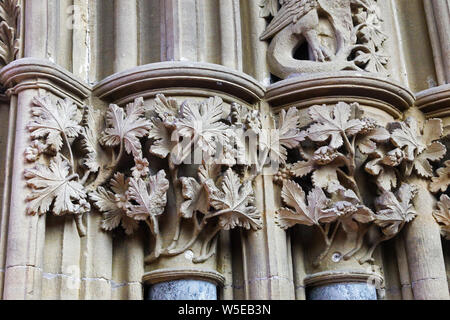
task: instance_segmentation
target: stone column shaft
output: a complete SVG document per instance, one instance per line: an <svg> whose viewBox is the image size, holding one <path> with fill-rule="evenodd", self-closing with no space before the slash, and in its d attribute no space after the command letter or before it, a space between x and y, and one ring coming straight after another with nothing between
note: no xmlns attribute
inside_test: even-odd
<svg viewBox="0 0 450 320"><path fill-rule="evenodd" d="M450 5L448 1L444 0L424 0L424 5L429 31L435 64L436 72L438 79L439 85L450 83Z"/></svg>
<svg viewBox="0 0 450 320"><path fill-rule="evenodd" d="M138 28L137 19L138 15L137 8L137 4L136 0L115 0L114 4L115 48L114 71L119 72L133 67L138 64Z"/></svg>
<svg viewBox="0 0 450 320"><path fill-rule="evenodd" d="M419 300L440 299L449 300L449 291L441 242L440 230L438 225L432 215L435 201L427 189L427 185L421 183L418 194L415 200L415 204L418 215L405 229L405 244L409 268L414 299Z"/></svg>

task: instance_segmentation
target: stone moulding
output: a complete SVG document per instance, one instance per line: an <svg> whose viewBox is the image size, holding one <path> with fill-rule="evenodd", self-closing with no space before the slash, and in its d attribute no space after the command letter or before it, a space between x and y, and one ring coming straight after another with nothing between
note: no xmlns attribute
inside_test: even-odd
<svg viewBox="0 0 450 320"><path fill-rule="evenodd" d="M410 90L393 80L365 73L346 71L334 73L307 75L303 75L278 82L268 87L265 98L271 105L275 109L292 105L299 107L306 107L314 104L335 103L338 101L349 102L358 102L364 105L375 107L386 112L396 118L400 118L403 112L413 105L415 98L414 94Z"/></svg>
<svg viewBox="0 0 450 320"><path fill-rule="evenodd" d="M450 84L445 84L447 85L443 85L422 91L416 94L416 100L415 105L428 117L446 117L450 116Z"/></svg>
<svg viewBox="0 0 450 320"><path fill-rule="evenodd" d="M120 103L128 102L138 96L146 98L163 92L161 90L174 90L178 88L180 92L188 92L199 89L228 95L249 103L254 103L262 99L266 89L258 82L251 77L243 73L222 66L207 63L179 62L174 61L157 63L140 66L108 77L101 81L93 87L93 93L100 98L104 99L111 102Z"/></svg>
<svg viewBox="0 0 450 320"><path fill-rule="evenodd" d="M165 269L162 269L145 273L143 277L143 282L147 284L154 284L167 281L180 280L188 278L190 279L197 280L209 281L213 283L218 286L224 286L225 279L222 274L210 270L206 270L189 268L182 269L184 268L174 269L169 268Z"/></svg>
<svg viewBox="0 0 450 320"><path fill-rule="evenodd" d="M348 270L344 271L326 271L308 275L304 278L304 282L305 286L311 286L309 287L326 285L335 283L348 282L361 282L366 283L369 281L377 283L382 284L384 280L382 276L378 273L374 272L362 272L359 270Z"/></svg>
<svg viewBox="0 0 450 320"><path fill-rule="evenodd" d="M30 89L44 89L62 98L69 97L81 106L91 93L91 87L60 66L47 60L32 58L23 58L15 61L0 70L0 81L8 90L8 94L17 94L23 90Z"/></svg>

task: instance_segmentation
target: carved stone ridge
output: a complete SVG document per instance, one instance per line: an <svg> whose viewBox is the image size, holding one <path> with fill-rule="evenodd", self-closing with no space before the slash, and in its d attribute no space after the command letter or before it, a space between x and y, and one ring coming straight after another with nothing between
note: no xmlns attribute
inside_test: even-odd
<svg viewBox="0 0 450 320"><path fill-rule="evenodd" d="M32 58L23 58L15 61L0 70L0 81L4 87L8 88L9 94L17 94L22 91L28 89L45 89L59 97L69 97L81 106L91 93L91 86L80 79L60 66L47 60Z"/></svg>
<svg viewBox="0 0 450 320"><path fill-rule="evenodd" d="M304 282L305 286L319 286L331 284L336 283L358 282L358 283L362 282L365 283L369 281L374 282L381 285L384 281L383 277L379 273L373 272L362 272L358 270L349 270L345 271L326 271L308 275L304 278Z"/></svg>
<svg viewBox="0 0 450 320"><path fill-rule="evenodd" d="M209 281L219 286L223 286L225 279L220 273L209 270L196 269L192 268L180 269L175 269L167 268L145 273L143 277L143 281L147 284L154 284L162 282L185 279L187 278L195 280L198 279L198 280Z"/></svg>
<svg viewBox="0 0 450 320"><path fill-rule="evenodd" d="M446 84L440 86L431 88L420 92L416 94L416 106L428 117L445 117L450 115L450 84Z"/></svg>
<svg viewBox="0 0 450 320"><path fill-rule="evenodd" d="M390 79L373 75L369 73L353 72L334 72L336 73L303 75L290 79L283 80L269 86L266 93L265 98L275 109L288 106L293 104L297 107L302 108L310 106L314 104L333 104L341 101L349 103L356 102L366 106L370 106L384 111L396 118L401 118L402 112L408 109L413 105L415 98L414 94L408 89L399 83Z"/></svg>
<svg viewBox="0 0 450 320"><path fill-rule="evenodd" d="M138 96L146 98L154 96L159 93L162 93L173 96L187 90L197 93L200 97L205 95L205 90L216 92L218 94L223 93L236 98L237 102L241 101L249 103L253 103L260 100L264 96L265 88L260 83L251 77L243 73L218 65L206 63L172 61L151 64L140 66L111 76L104 79L94 86L93 91L95 95L103 99L119 104L128 103Z"/></svg>

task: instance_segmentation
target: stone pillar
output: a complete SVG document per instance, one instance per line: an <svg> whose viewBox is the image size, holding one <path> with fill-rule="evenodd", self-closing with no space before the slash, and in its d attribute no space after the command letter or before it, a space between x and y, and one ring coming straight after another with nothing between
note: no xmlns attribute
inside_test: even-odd
<svg viewBox="0 0 450 320"><path fill-rule="evenodd" d="M449 299L449 290L443 250L441 240L440 228L433 216L433 212L436 207L436 201L434 196L430 192L430 184L423 180L417 180L413 181L419 186L419 193L415 204L419 215L406 230L405 237L405 245L411 278L411 282L414 299ZM450 100L450 84L445 84L417 93L416 107L424 113L424 118L441 118L443 125L443 136L448 136L450 132L450 110L449 106ZM442 1L432 1L435 6ZM440 188L436 188L433 192L439 191Z"/></svg>
<svg viewBox="0 0 450 320"><path fill-rule="evenodd" d="M217 299L219 290L224 284L225 278L223 274L230 273L231 263L220 262L219 254L216 249L221 228L214 219L210 220L204 219L201 195L203 191L202 183L206 183L205 177L209 177L207 182L217 181L218 174L227 174L229 179L238 179L237 174L230 169L225 172L203 172L206 176L200 176L201 163L174 163L170 153L163 154L149 144L141 150L149 160L149 169L152 175L158 174L165 187L167 202L162 214L157 217L157 225L147 222L151 229L144 243L147 251L143 281L148 289L147 299ZM261 85L246 75L234 70L216 65L188 62L164 62L153 65L140 66L110 77L93 88L95 94L105 100L123 106L144 94L144 104L149 106L149 110L156 110L156 105L160 108L179 107L183 102L197 109L197 103L203 103L206 109L202 108L199 112L204 113L219 102L224 119L230 113L233 102L238 101L249 108L263 93ZM228 281L227 286L232 286Z"/></svg>
<svg viewBox="0 0 450 320"><path fill-rule="evenodd" d="M435 205L435 200L427 189L427 185L425 182L417 181L419 188L415 203L418 213L418 215L412 223L406 227L405 238L405 246L408 259L413 295L416 300L436 300L438 299L449 300L449 290L442 247L439 227L431 214Z"/></svg>
<svg viewBox="0 0 450 320"><path fill-rule="evenodd" d="M433 53L435 63L435 67L439 86L450 82L450 5L448 1L431 1L423 0L429 32Z"/></svg>
<svg viewBox="0 0 450 320"><path fill-rule="evenodd" d="M345 220L329 225L322 223L322 228L312 222L294 230L293 243L294 271L297 299L305 298L313 300L373 300L382 299L383 275L377 266L383 265L379 250L372 251L383 237L371 222L357 223L354 219L349 225L343 226ZM347 111L348 118L353 111L361 117L374 119L379 127L385 127L413 104L414 96L409 90L394 82L379 79L374 75L346 72L323 75L317 74L305 75L281 81L267 87L266 100L274 110L292 111L291 105L298 106L298 127L305 128L311 124L312 117L310 111L311 105L328 106L329 110L339 110L337 104L341 101L358 101L359 105L352 111ZM327 193L331 193L328 183L334 180L338 185L342 181L355 181L353 186L349 183L343 190L357 190L352 200L361 203L373 194L372 180L367 177L363 166L366 160L357 150L350 155L355 164L354 180L342 172L334 175L332 170L315 172L320 166L307 167L313 161L306 152L314 152L307 144L300 159L290 159L291 166L282 166L275 178L274 183L281 186L282 191L275 189L275 195L280 195L281 199L274 203L268 202L270 198L266 193L265 200L268 208L282 207L274 218L282 229L288 229L301 220L297 215L308 214L314 216L313 212L297 208L295 214L285 207L304 206L313 211L314 201L320 198L320 194L312 194L319 184ZM315 188L311 189L308 184L302 185L300 179L293 182L295 178L309 179L311 171ZM347 146L340 150L341 154L346 154ZM383 97L378 94L379 90L385 91ZM328 244L323 240L326 233ZM290 217L283 220L284 213ZM385 135L390 136L385 128Z"/></svg>
<svg viewBox="0 0 450 320"><path fill-rule="evenodd" d="M138 20L137 4L136 0L114 0L114 18L115 28L114 32L115 36L115 47L114 72L120 72L130 68L135 67L138 63L138 27L137 18Z"/></svg>

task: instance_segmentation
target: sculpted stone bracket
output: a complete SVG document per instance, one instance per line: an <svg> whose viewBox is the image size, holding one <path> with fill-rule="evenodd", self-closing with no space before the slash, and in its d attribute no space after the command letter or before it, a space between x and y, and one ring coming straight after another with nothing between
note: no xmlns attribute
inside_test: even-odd
<svg viewBox="0 0 450 320"><path fill-rule="evenodd" d="M32 110L33 117L28 126L33 144L25 152L27 161L36 162L41 156L47 160L49 165L39 164L24 173L28 185L33 191L28 198L28 214L44 214L50 212L56 215L74 214L80 236L86 235L81 216L91 210L90 202L103 213L102 229L111 230L121 225L129 235L137 229L139 220L145 222L155 239L153 251L145 260L149 263L162 256L174 256L186 251L201 237L202 244L200 253L192 262L203 262L215 253L218 231L240 227L257 230L261 228L260 216L254 205L254 192L251 184L261 169L261 165L246 160L244 129L256 134L262 129L257 112L236 104L232 105L228 112L224 111L222 99L213 97L201 102L185 102L181 104L174 100L159 94L152 106L144 106L144 99L137 99L123 109L112 103L105 114L88 106L81 109L67 99L54 100L47 96L35 98ZM165 213L169 188L175 204L176 220L169 223L176 226L172 242L165 248L159 224L159 217ZM191 238L179 244L182 220L191 220L193 227ZM157 169L161 162L147 160L153 156L166 160L165 169ZM78 161L74 156L74 149L83 150L84 158ZM264 144L260 152L268 156L269 144ZM182 177L180 172L186 172L186 168L197 173ZM150 145L147 150L142 145Z"/></svg>
<svg viewBox="0 0 450 320"><path fill-rule="evenodd" d="M388 36L381 30L381 20L380 11L376 0L263 0L261 4L261 17L273 18L259 39L263 41L271 39L268 51L268 61L272 73L281 79L285 79L293 74L325 72L330 72L344 70L356 70L387 74L386 66L389 60L388 56L384 54L383 45ZM306 42L308 50L307 57L295 58L295 51Z"/></svg>
<svg viewBox="0 0 450 320"><path fill-rule="evenodd" d="M325 246L323 251L317 258L313 265L318 266L327 254L340 227L354 243L353 249L343 255L343 260L348 260L362 249L365 236L373 228L377 235L372 241L365 256L359 259L360 263L373 262L372 255L378 244L392 238L401 231L405 224L413 220L416 214L412 201L416 193L415 187L406 181L413 173L423 178L432 178L433 171L430 161L440 161L446 153L445 145L437 141L442 135L442 121L438 119L427 120L422 129L411 116L402 122L391 122L385 128L372 119L363 117L358 104L337 103L333 108L325 105L310 107L309 112L312 123L299 134L302 138L296 150L303 160L293 163L287 163L273 180L282 185L282 199L286 206L278 210L277 221L280 227L286 229L298 224L314 226L320 230ZM367 188L366 182L370 177L377 190L377 197L372 201L362 196L361 188ZM289 109L291 120L297 109ZM300 178L302 187L292 179Z"/></svg>

